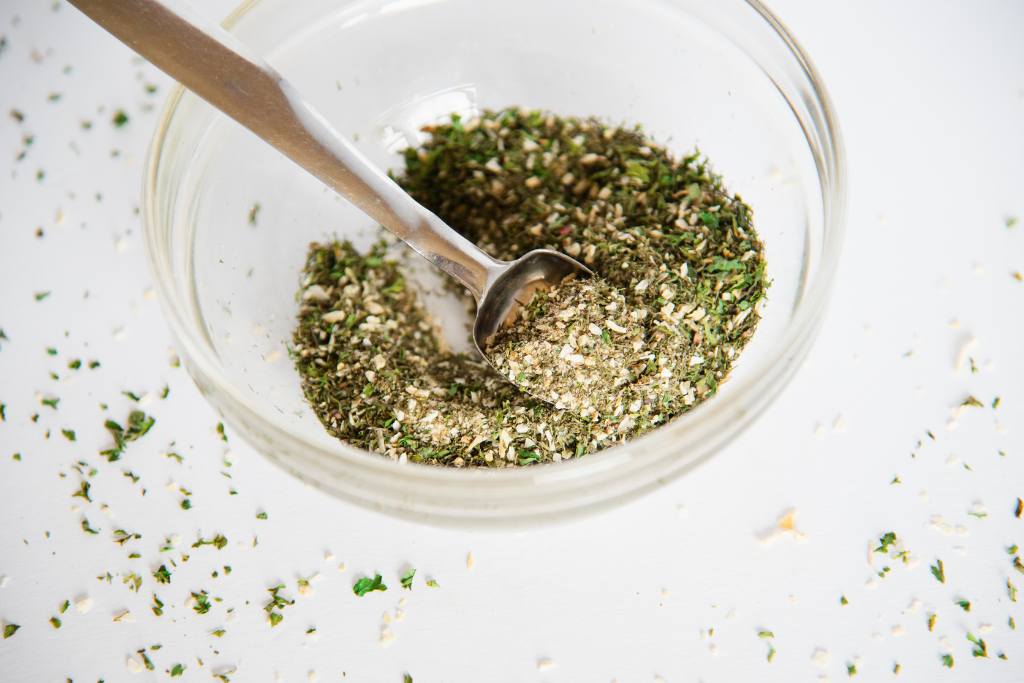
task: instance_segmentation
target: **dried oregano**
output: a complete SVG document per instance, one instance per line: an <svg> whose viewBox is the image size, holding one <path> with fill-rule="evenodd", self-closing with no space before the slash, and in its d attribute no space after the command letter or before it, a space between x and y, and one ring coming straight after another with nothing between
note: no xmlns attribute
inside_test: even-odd
<svg viewBox="0 0 1024 683"><path fill-rule="evenodd" d="M310 245L292 351L309 402L329 432L354 445L399 459L454 466L513 466L579 457L645 432L681 414L713 395L754 331L767 284L763 248L751 223L751 210L737 197L728 194L697 153L677 160L634 128L611 127L593 119L560 118L543 112L509 109L427 128L430 138L418 149L406 150L404 174L397 179L411 195L495 257L509 260L535 248L556 248L586 263L599 277L570 281L538 295L494 341L489 353L500 369L500 376L484 360L445 350L414 289L406 281L401 264L387 257L383 241L362 254L345 242ZM506 376L553 403L538 400L517 389Z"/></svg>

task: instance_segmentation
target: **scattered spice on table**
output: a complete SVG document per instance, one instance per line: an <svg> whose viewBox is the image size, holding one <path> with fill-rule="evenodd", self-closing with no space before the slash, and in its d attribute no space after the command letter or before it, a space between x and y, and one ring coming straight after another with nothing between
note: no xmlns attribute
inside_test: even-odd
<svg viewBox="0 0 1024 683"><path fill-rule="evenodd" d="M361 597L370 592L377 591L387 591L387 586L383 583L381 574L376 574L373 578L365 577L358 579L353 586L353 591L356 595Z"/></svg>
<svg viewBox="0 0 1024 683"><path fill-rule="evenodd" d="M299 318L292 350L307 399L329 432L352 445L397 459L442 465L507 467L577 458L652 430L712 397L753 333L767 285L763 247L753 227L750 207L726 190L697 153L678 159L635 128L613 127L593 119L562 118L542 112L508 109L425 129L431 135L421 148L406 150L406 170L398 180L411 195L496 258L513 259L534 248L558 249L589 266L599 277L568 282L537 295L516 322L493 341L503 378L480 358L447 351L406 272L382 241L361 252L347 242L311 244L304 270ZM504 378L511 378L552 403L535 399ZM570 388L562 380L577 370L586 374Z"/></svg>

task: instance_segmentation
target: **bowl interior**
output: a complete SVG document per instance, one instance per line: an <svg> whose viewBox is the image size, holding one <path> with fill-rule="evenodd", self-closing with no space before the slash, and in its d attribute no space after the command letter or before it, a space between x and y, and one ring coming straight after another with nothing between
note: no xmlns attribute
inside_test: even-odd
<svg viewBox="0 0 1024 683"><path fill-rule="evenodd" d="M701 3L623 0L484 2L477 0L405 0L349 2L265 0L240 17L234 31L257 49L376 164L401 171L400 150L423 140L422 125L446 119L454 111L467 118L481 109L517 105L641 126L680 156L699 148L730 188L754 208L756 226L765 243L772 285L758 331L735 369L734 380L763 366L785 332L814 273L822 226L819 178L803 132L788 103L748 50L722 31L721 23L732 18ZM231 383L255 403L277 413L324 448L336 448L305 403L287 349L297 309L295 294L308 242L339 237L364 247L381 236L377 225L247 131L186 92L170 121L167 137L180 171L173 210L178 246L174 264L185 279L192 317ZM440 278L413 258L419 284L444 322L448 339L456 348L465 344L466 309L439 290ZM729 401L734 381L725 383L715 401Z"/></svg>

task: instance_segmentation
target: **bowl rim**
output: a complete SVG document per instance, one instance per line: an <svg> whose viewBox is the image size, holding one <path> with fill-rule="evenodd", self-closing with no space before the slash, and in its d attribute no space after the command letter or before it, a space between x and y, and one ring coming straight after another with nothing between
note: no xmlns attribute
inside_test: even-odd
<svg viewBox="0 0 1024 683"><path fill-rule="evenodd" d="M338 442L336 448L327 449L307 438L304 433L272 411L246 397L226 376L201 333L193 326L185 303L174 294L177 285L169 264L159 254L158 180L168 132L186 89L176 83L162 110L147 153L142 190L144 242L158 297L171 332L186 357L241 413L323 457L341 460L371 474L420 480L436 486L454 488L534 483L557 467L557 479L578 482L610 468L621 469L660 444L683 440L698 443L702 435L714 441L716 432L738 418L733 404L708 401L686 414L686 419L672 421L642 436L578 459L520 467L489 468L485 467L459 468L400 462ZM788 349L800 349L805 354L820 325L822 313L830 295L843 242L847 187L845 150L834 106L813 62L782 22L758 0L739 0L763 18L788 49L809 84L820 116L821 146L827 157L815 164L822 192L823 222L828 229L819 264L785 334L768 350L761 370L736 381L742 389L763 398L773 396L789 382L794 373L779 367ZM659 480L663 484L710 457L742 430L738 430L711 452L690 459ZM221 24L229 30L264 0L244 0ZM742 419L751 419L762 412L770 402L751 399ZM631 446L640 456L616 464L624 447ZM628 491L619 498L632 498Z"/></svg>

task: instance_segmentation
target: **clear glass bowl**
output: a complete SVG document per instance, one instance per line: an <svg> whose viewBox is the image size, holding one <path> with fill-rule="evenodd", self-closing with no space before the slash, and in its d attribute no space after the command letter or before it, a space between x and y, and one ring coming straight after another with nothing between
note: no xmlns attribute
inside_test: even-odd
<svg viewBox="0 0 1024 683"><path fill-rule="evenodd" d="M287 349L297 309L295 295L308 242L338 236L364 247L380 235L375 224L259 140L191 94L178 88L166 106L150 151L145 189L145 236L158 294L189 371L204 394L244 438L288 472L339 497L373 509L433 524L491 527L560 520L624 502L667 483L718 451L748 425L786 384L806 354L822 319L840 250L845 191L843 150L829 99L806 55L776 18L755 0L260 0L246 3L226 22L230 29L262 54L371 159L382 166L401 169L399 150L422 140L421 126L457 112L467 118L480 109L519 105L570 115L595 115L613 122L637 123L680 155L699 147L728 185L754 208L756 226L765 243L772 286L757 333L716 398L644 437L575 461L523 468L460 470L400 463L347 446L329 436L305 403Z"/></svg>

